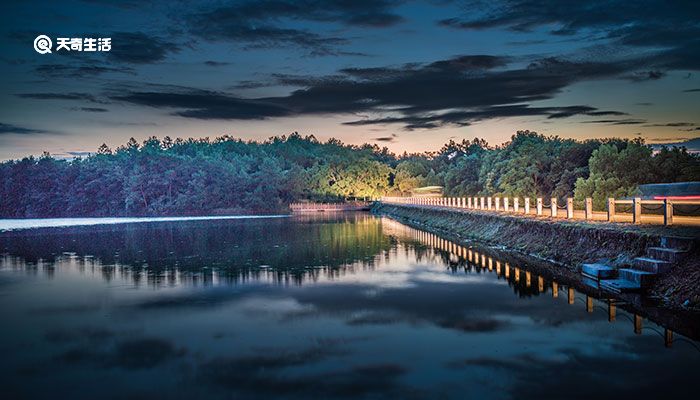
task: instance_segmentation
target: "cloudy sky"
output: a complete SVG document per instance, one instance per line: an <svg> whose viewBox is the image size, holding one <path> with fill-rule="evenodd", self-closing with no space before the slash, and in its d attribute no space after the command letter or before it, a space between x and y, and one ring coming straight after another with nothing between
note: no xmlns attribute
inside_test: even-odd
<svg viewBox="0 0 700 400"><path fill-rule="evenodd" d="M651 143L683 141L700 137L700 3L694 1L598 1L428 1L300 0L234 1L66 0L2 2L0 15L0 160L45 152L67 157L93 151L103 142L115 148L132 137L141 140L149 136L196 137L230 135L252 140L297 131L324 139L335 137L350 143L374 142L398 152L434 150L450 139L483 137L493 144L503 143L519 128L579 139L602 137L644 137ZM55 51L57 37L112 38L110 52ZM41 55L34 50L34 40L40 33L52 37L54 52Z"/></svg>

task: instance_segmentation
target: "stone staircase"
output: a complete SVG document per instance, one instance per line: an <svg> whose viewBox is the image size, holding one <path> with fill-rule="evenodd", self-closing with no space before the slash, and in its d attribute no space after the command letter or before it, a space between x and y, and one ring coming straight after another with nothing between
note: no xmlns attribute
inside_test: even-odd
<svg viewBox="0 0 700 400"><path fill-rule="evenodd" d="M635 258L629 268L616 269L604 264L582 264L582 274L587 278L587 282L601 288L616 292L640 291L650 287L658 276L667 272L687 255L695 241L691 238L675 237L663 237L660 242L660 247L648 247L646 256Z"/></svg>

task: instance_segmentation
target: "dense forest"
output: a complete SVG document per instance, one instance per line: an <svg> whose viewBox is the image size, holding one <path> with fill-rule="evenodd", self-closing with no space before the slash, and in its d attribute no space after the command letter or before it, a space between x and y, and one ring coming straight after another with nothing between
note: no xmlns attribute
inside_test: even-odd
<svg viewBox="0 0 700 400"><path fill-rule="evenodd" d="M579 141L545 136L529 131L518 131L509 142L499 146L491 146L483 139L451 141L436 152L396 155L376 145L351 146L334 139L322 142L311 136L291 135L271 138L264 142L244 141L227 136L214 139L159 139L152 137L140 144L134 139L114 150L103 144L94 155L70 160L57 159L48 154L0 163L0 216L17 218L36 217L152 215L185 215L225 213L276 212L284 209L288 203L301 200L335 201L350 197L373 198L386 194L407 195L417 186L442 185L447 195L483 195L563 197L574 196L579 202L586 197L593 197L595 207L603 209L606 197L633 196L639 184L657 182L700 181L700 157L678 148L664 148L655 153L641 140L608 139Z"/></svg>

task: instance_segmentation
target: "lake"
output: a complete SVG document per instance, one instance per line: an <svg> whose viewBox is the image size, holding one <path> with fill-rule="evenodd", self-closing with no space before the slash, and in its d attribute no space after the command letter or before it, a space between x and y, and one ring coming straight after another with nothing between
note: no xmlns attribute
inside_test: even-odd
<svg viewBox="0 0 700 400"><path fill-rule="evenodd" d="M386 219L363 213L339 213L278 218L145 221L112 225L71 226L0 233L0 369L0 398L209 398L484 398L659 398L695 392L700 362L699 343L674 332L671 341L665 328L626 311L624 305L596 299L538 275L494 250L476 245L462 246Z"/></svg>

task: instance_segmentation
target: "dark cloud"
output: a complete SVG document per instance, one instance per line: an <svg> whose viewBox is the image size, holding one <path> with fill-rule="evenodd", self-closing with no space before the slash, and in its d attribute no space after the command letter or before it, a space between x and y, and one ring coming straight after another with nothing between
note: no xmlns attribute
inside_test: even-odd
<svg viewBox="0 0 700 400"><path fill-rule="evenodd" d="M215 67L230 65L230 63L228 62L222 62L210 60L206 61L203 63L208 66Z"/></svg>
<svg viewBox="0 0 700 400"><path fill-rule="evenodd" d="M648 121L641 119L620 119L616 120L612 119L607 119L605 120L582 121L585 123L605 124L612 125L634 125L643 124Z"/></svg>
<svg viewBox="0 0 700 400"><path fill-rule="evenodd" d="M87 77L92 77L107 73L116 73L135 74L135 72L132 68L120 67L119 68L105 65L93 64L74 65L60 64L43 64L35 67L35 72L48 78L70 78L83 79Z"/></svg>
<svg viewBox="0 0 700 400"><path fill-rule="evenodd" d="M95 103L104 103L104 101L100 100L95 96L88 93L70 92L66 93L20 93L15 95L18 97L23 98L43 100L70 100L85 101Z"/></svg>
<svg viewBox="0 0 700 400"><path fill-rule="evenodd" d="M653 124L643 125L646 127L692 127L697 125L696 123L686 122L669 122L671 123Z"/></svg>
<svg viewBox="0 0 700 400"><path fill-rule="evenodd" d="M700 88L697 88L693 89L689 89L682 91L685 92L700 92Z"/></svg>
<svg viewBox="0 0 700 400"><path fill-rule="evenodd" d="M390 136L386 137L378 137L373 139L373 140L381 142L394 142L395 140L395 136Z"/></svg>
<svg viewBox="0 0 700 400"><path fill-rule="evenodd" d="M477 1L466 1L464 5L465 16L440 20L439 25L461 29L482 29L503 27L518 32L531 31L537 28L548 28L553 35L569 35L584 34L585 39L622 46L655 48L656 52L648 56L646 65L674 69L700 69L700 23L696 16L700 14L700 3L691 1L675 3L670 5L662 0L650 0L641 5L635 2L598 0L582 2L552 2L544 0L496 0L487 4ZM660 71L652 71L637 78L658 79L664 74Z"/></svg>
<svg viewBox="0 0 700 400"><path fill-rule="evenodd" d="M394 2L382 0L378 1L366 0L353 1L335 0L328 1L310 0L293 1L289 0L268 0L264 1L248 1L236 4L229 4L195 13L188 18L189 29L193 34L206 40L234 40L240 43L244 43L250 48L260 48L283 47L291 45L310 50L312 55L327 55L348 54L336 49L349 41L344 38L324 35L307 30L285 27L281 21L285 20L298 21L330 22L351 26L360 26L380 28L394 25L402 21L402 17L392 12Z"/></svg>
<svg viewBox="0 0 700 400"><path fill-rule="evenodd" d="M187 91L166 93L162 92L132 92L111 97L113 100L161 108L176 108L181 110L173 112L173 115L198 119L260 119L290 115L290 110L266 100L249 100L233 97L223 93L194 89Z"/></svg>
<svg viewBox="0 0 700 400"><path fill-rule="evenodd" d="M96 107L74 107L70 109L74 111L94 112L99 113L106 112L110 111L108 109Z"/></svg>
<svg viewBox="0 0 700 400"><path fill-rule="evenodd" d="M586 115L593 116L600 116L611 115L618 116L627 115L629 114L625 112L613 111L590 111L592 112L587 112Z"/></svg>
<svg viewBox="0 0 700 400"><path fill-rule="evenodd" d="M664 72L654 70L656 71L644 71L636 72L626 77L629 80L633 82L641 82L653 80L657 80L662 78L667 74Z"/></svg>
<svg viewBox="0 0 700 400"><path fill-rule="evenodd" d="M179 52L180 46L170 41L165 40L156 36L147 34L142 32L115 32L111 34L112 42L112 49L106 54L114 61L135 64L146 64L158 62L163 60L171 53Z"/></svg>
<svg viewBox="0 0 700 400"><path fill-rule="evenodd" d="M226 93L180 88L169 90L145 92L135 91L113 96L111 99L156 107L177 109L173 115L203 119L256 119L293 115L363 113L389 114L345 123L353 125L386 124L390 123L403 124L406 129L432 129L448 124L465 126L475 121L493 118L542 115L551 118L563 118L575 115L624 115L618 111L599 111L590 106L532 107L527 103L552 98L567 86L577 81L613 76L626 69L624 65L608 63L574 62L552 58L538 60L523 68L513 69L496 68L508 65L508 58L484 55L469 55L423 64L409 64L397 67L342 69L339 74L323 77L275 75L270 78L276 84L293 85L302 87L286 96L249 99L240 98ZM249 87L258 87L248 81Z"/></svg>
<svg viewBox="0 0 700 400"><path fill-rule="evenodd" d="M10 124L0 123L0 135L7 134L26 134L45 133L44 131L28 128L18 126Z"/></svg>

